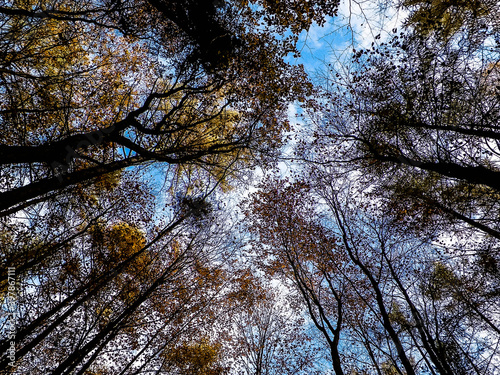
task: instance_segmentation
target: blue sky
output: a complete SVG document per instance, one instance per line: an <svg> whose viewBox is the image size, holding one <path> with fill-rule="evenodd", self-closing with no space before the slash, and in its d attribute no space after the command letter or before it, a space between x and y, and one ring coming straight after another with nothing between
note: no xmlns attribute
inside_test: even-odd
<svg viewBox="0 0 500 375"><path fill-rule="evenodd" d="M379 43L384 42L391 35L394 28L400 28L405 18L405 14L393 8L384 9L374 0L358 2L346 0L340 3L338 16L329 18L323 26L313 25L308 32L301 33L299 48L303 55L294 62L303 64L308 72L313 75L318 70L324 69L325 64L331 63L343 58L349 58L353 48L369 48L372 42ZM380 39L375 39L376 35L380 35Z"/></svg>

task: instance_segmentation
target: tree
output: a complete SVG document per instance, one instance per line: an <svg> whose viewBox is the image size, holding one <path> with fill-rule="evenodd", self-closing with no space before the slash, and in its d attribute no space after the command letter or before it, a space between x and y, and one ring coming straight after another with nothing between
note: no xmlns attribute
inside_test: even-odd
<svg viewBox="0 0 500 375"><path fill-rule="evenodd" d="M484 36L484 29L490 26L496 27L495 15L497 4L493 1L486 0L472 1L438 1L427 2L416 0L406 0L401 2L401 6L410 12L405 24L414 27L418 33L428 36L434 34L447 40L449 40L458 34L465 33L467 38L475 39L480 41Z"/></svg>
<svg viewBox="0 0 500 375"><path fill-rule="evenodd" d="M16 335L18 370L29 369L33 372L68 373L74 371L82 374L88 369L105 369L109 373L136 373L148 368L157 369L163 366L157 355L167 348L175 347L188 336L211 332L210 327L240 303L239 283L231 284L223 261L229 254L221 250L221 241L227 241L212 218L211 226L206 222L198 227L182 215L150 239L146 239L141 231L126 224L115 224L107 228L101 220L72 246L50 258L51 268L43 266L44 273L34 276L33 269L17 276L22 286L35 276L40 280L32 292L21 290L17 301L24 309L20 317ZM38 297L35 301L30 294L36 291ZM113 356L113 366L109 364L109 356ZM201 216L197 216L196 221L204 220ZM8 341L2 341L1 345L8 345ZM226 244L226 251L232 251Z"/></svg>
<svg viewBox="0 0 500 375"><path fill-rule="evenodd" d="M236 358L234 368L241 368L241 373L249 375L294 374L320 374L321 370L318 364L321 352L318 346L314 341L314 336L307 332L307 326L304 321L302 309L294 306L293 298L289 301L283 290L274 291L268 283L263 283L261 295L249 304L246 310L237 313L233 320L236 333L232 336L235 342Z"/></svg>
<svg viewBox="0 0 500 375"><path fill-rule="evenodd" d="M0 205L2 249L2 270L15 266L17 282L22 286L17 302L23 306L18 320L16 364L7 370L59 374L80 373L135 373L165 369L165 348L196 348L184 335L210 339L202 351L210 353L215 335L209 328L243 301L244 283L233 282L227 264L230 250L238 247L228 240L209 197L231 186L240 169L252 166L257 157L271 157L280 146L282 132L287 129L286 107L293 100L305 101L312 89L302 68L286 63L287 54L295 53L298 33L335 12L336 3L318 2L271 3L179 1L104 1L77 2L66 0L47 2L15 1L0 7L2 25L0 55ZM277 34L291 31L288 37L278 38ZM289 9L294 9L298 16L290 18ZM4 365L8 364L4 353L0 361Z"/></svg>
<svg viewBox="0 0 500 375"><path fill-rule="evenodd" d="M180 346L175 348L168 348L164 353L166 362L165 366L167 369L170 367L178 368L178 374L224 374L226 369L217 364L220 348L219 346L210 343L208 339L202 338L200 342L190 343L184 343Z"/></svg>
<svg viewBox="0 0 500 375"><path fill-rule="evenodd" d="M263 259L261 267L270 274L279 276L285 282L290 282L299 295L317 329L321 332L330 349L332 363L336 374L343 374L339 346L343 325L345 306L344 290L339 291L337 282L341 283L342 290L343 282L334 278L337 268L342 266L341 260L337 259L336 249L329 249L333 240L315 223L307 219L313 214L310 199L307 195L307 186L299 183L288 186L277 181L270 181L268 185L248 202L246 214L250 221L250 230L258 235L259 242L256 243ZM283 190L279 185L285 185Z"/></svg>
<svg viewBox="0 0 500 375"><path fill-rule="evenodd" d="M366 250L362 256L361 249L371 241L368 236L361 234L355 238L349 238L352 234L350 224L344 222L340 216L335 219L319 216L318 209L311 186L303 182L276 181L263 186L263 191L256 193L249 205L253 210L248 212L251 228L259 237L261 253L268 255L262 263L265 271L291 281L314 325L322 335L329 348L333 369L337 375L353 369L362 370L368 365L378 369L384 357L398 367L402 365L407 373L415 373L413 366L400 339L390 321L382 276L377 270L378 264L369 265L369 258L374 255ZM394 344L386 348L380 339L370 342L374 331ZM333 228L323 223L337 220L337 227ZM352 358L351 369L346 366L345 358ZM391 353L394 349L398 350L396 357Z"/></svg>
<svg viewBox="0 0 500 375"><path fill-rule="evenodd" d="M354 146L346 156L362 168L380 173L386 166L392 170L384 175L394 175L393 182L402 173L412 173L413 179L403 178L399 192L420 191L421 199L425 195L431 205L491 235L495 236L495 226L484 214L465 203L477 200L477 206L492 206L497 191L496 144L498 137L495 132L498 115L498 98L493 92L496 86L496 64L498 60L498 44L488 45L486 40L497 36L498 30L493 20L499 9L486 2L480 4L489 11L474 13L468 3L435 1L431 7L443 7L443 11L462 10L482 26L482 32L472 41L474 29L466 22L448 38L441 38L440 30L434 30L431 35L422 35L421 30L394 37L390 43L377 49L358 51L355 56L356 68L346 82L347 89L338 93L330 90L330 111L344 111L345 116L329 116L330 136ZM421 12L428 12L429 7L419 2L407 2L420 5L412 10L409 23L413 25ZM456 204L449 204L451 195L458 195ZM385 178L385 185L398 185Z"/></svg>
<svg viewBox="0 0 500 375"><path fill-rule="evenodd" d="M392 373L420 373L445 374L468 373L493 373L497 370L493 359L498 355L496 344L498 334L492 317L481 309L473 310L471 302L481 294L481 281L467 268L467 264L452 254L445 254L433 241L433 237L401 230L399 222L380 209L371 192L363 191L363 185L354 184L344 173L344 181L330 169L315 166L308 176L308 183L280 181L262 186L264 190L254 194L248 214L251 229L257 234L263 250L262 269L272 275L277 275L290 280L304 307L308 309L311 320L323 335L330 348L332 362L340 358L339 367L332 366L336 374L349 371L381 374ZM340 327L337 345L333 345L326 334L330 334L326 327L332 327L331 333Z"/></svg>
<svg viewBox="0 0 500 375"><path fill-rule="evenodd" d="M499 114L497 87L498 42L497 3L483 2L472 10L469 3L436 1L431 3L413 2L408 23L414 29L393 38L388 44L356 52L351 76L333 86L326 95L325 120L319 133L317 152L326 152L335 146L343 153L334 161L348 165L351 170L361 171L366 178L356 178L371 189L373 199L381 199L380 204L386 215L393 217L400 230L431 237L445 249L469 264L464 272L465 279L471 280L481 274L485 284L481 288L462 294L473 314L495 333L497 328L489 312L497 302L496 296L499 230L498 223L498 142L497 125ZM424 17L446 18L441 27L428 27ZM483 256L488 257L486 269ZM435 7L440 12L431 12Z"/></svg>
<svg viewBox="0 0 500 375"><path fill-rule="evenodd" d="M105 4L78 4L62 1L56 4L15 4L1 9L6 23L4 37L7 41L3 55L5 60L2 122L5 130L0 151L4 173L9 172L8 190L2 193L4 215L42 200L49 194L81 183L86 184L104 174L153 161L177 165L194 164L208 170L234 168L232 160L242 157L242 149L279 146L280 132L287 127L283 114L288 101L303 98L310 92L310 85L300 67L293 67L283 61L287 54L293 52L296 36L277 41L272 32L292 28L295 35L314 21L319 22L336 7L322 3L309 7L298 26L295 20L280 16L269 18L267 32L249 31L268 10L278 14L287 8L264 7L265 11L255 11L246 3L223 4L191 2L179 4L162 2L114 4L106 8ZM93 22L87 15L96 13L103 19ZM225 44L227 34L234 43ZM232 158L220 158L221 154L231 154ZM150 30L153 23L159 24L157 30ZM207 22L198 23L206 15ZM209 34L198 27L207 27ZM133 9L136 17L129 16Z"/></svg>

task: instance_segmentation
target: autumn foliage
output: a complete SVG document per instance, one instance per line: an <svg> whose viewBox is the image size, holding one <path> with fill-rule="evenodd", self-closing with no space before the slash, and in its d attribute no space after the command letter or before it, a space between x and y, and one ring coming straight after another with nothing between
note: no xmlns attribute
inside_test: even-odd
<svg viewBox="0 0 500 375"><path fill-rule="evenodd" d="M341 10L352 2L292 0L182 0L14 0L0 4L0 372L5 374L98 375L159 374L213 375L334 374L418 375L493 374L499 372L499 200L500 184L499 7L495 1L378 1L378 10L403 11L402 30L382 30L387 37L375 36L371 47L355 48L349 61L325 65L324 72L310 76L299 62L308 37L324 27L342 25ZM371 7L354 2L366 15ZM301 117L298 123L289 114L295 110ZM356 24L347 25L353 38Z"/></svg>

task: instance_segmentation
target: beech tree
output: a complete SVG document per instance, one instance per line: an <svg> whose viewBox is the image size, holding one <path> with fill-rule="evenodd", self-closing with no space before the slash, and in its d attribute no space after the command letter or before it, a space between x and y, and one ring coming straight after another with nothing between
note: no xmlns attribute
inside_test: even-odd
<svg viewBox="0 0 500 375"><path fill-rule="evenodd" d="M11 370L47 373L84 373L88 371L111 373L135 373L169 368L168 361L180 364L179 360L160 356L182 347L189 337L211 337L214 341L221 333L212 330L218 321L245 302L246 276L238 277L236 267L229 269L226 264L235 248L228 245L224 228L206 208L204 214L183 208L177 217L156 233L146 233L125 223L107 222L103 216L87 230L36 266L16 275L20 285L25 286L19 291L17 303L24 308L17 322L16 342L18 346L16 367ZM1 364L9 369L8 359L4 357ZM0 345L9 347L10 340L5 339ZM215 348L223 345L215 342Z"/></svg>
<svg viewBox="0 0 500 375"><path fill-rule="evenodd" d="M336 12L336 2L289 2L278 5L269 2L141 1L27 1L13 1L1 6L0 59L0 205L2 249L2 298L6 297L8 267L16 267L18 317L16 321L16 359L13 365L5 353L11 342L2 334L0 366L8 371L47 374L131 374L151 371L169 373L192 371L222 373L228 369L222 352L224 335L211 329L231 315L232 310L245 303L250 276L236 267L229 272L229 254L239 246L230 241L214 196L230 188L238 174L257 160L272 157L281 145L281 133L287 130L286 105L295 100L305 101L313 89L302 68L285 62L288 55L296 52L297 34ZM8 329L7 320L1 319L2 333ZM277 38L289 30L289 36Z"/></svg>
<svg viewBox="0 0 500 375"><path fill-rule="evenodd" d="M289 100L304 99L311 89L302 70L284 62L284 58L294 51L298 33L335 12L335 5L324 1L312 6L294 5L302 16L298 19L281 14L287 7L274 8L265 2L256 11L247 3L176 2L78 3L62 1L54 4L20 2L0 9L4 19L4 50L2 127L4 131L0 153L7 186L2 195L4 215L42 200L49 194L77 184L87 184L101 175L153 161L174 165L195 164L210 171L227 168L231 160L243 156L239 150L259 147L263 149L279 146L280 132L287 127L283 113ZM267 26L261 33L252 28L269 12ZM294 31L290 37L277 41L275 32ZM232 159L222 158L221 154L232 154Z"/></svg>
<svg viewBox="0 0 500 375"><path fill-rule="evenodd" d="M428 220L418 220L419 224L439 222L438 216L448 218L498 239L497 226L495 215L498 189L496 160L497 150L498 95L494 94L497 86L498 43L497 4L478 2L476 9L471 11L470 4L438 1L430 5L412 1L403 3L412 6L408 23L416 30L395 36L388 43L355 52L351 76L331 78L333 83L326 94L328 103L325 108L326 126L318 141L328 147L337 146L344 153L337 161L351 164L352 169L358 168L376 177L380 195L392 196L390 208L410 220L409 216L421 217ZM452 31L428 26L431 13L456 23ZM441 9L436 14L430 11L435 8ZM461 225L457 232L465 230Z"/></svg>
<svg viewBox="0 0 500 375"><path fill-rule="evenodd" d="M311 202L304 191L308 188L299 184L281 189L277 181L253 198L248 205L247 217L250 218L251 230L258 235L257 245L261 254L267 256L260 266L272 275L276 274L285 281L290 281L299 294L314 324L330 347L331 358L336 374L343 374L339 345L345 316L345 300L343 287L344 281L336 279L335 274L340 262L334 249L330 249L331 239L321 228L307 219L311 214ZM337 287L338 281L342 286Z"/></svg>
<svg viewBox="0 0 500 375"><path fill-rule="evenodd" d="M386 216L394 218L394 226L404 233L431 238L442 248L456 257L461 265L444 263L442 271L459 267L462 274L453 276L455 293L461 294L461 302L454 300L454 306L475 316L482 327L496 335L498 324L493 317L498 310L498 228L498 99L498 4L486 1L477 2L472 9L467 2L427 2L403 2L411 8L405 32L395 36L385 44L355 52L349 77L333 72L325 96L323 117L319 122L316 153L328 153L335 148L337 157L330 164L344 165L343 172L352 171L351 176L366 187L370 186L372 199L380 199L379 206ZM472 280L481 280L482 286L476 289Z"/></svg>
<svg viewBox="0 0 500 375"><path fill-rule="evenodd" d="M316 337L309 332L301 305L296 303L295 298L290 298L283 290L275 290L267 283L261 281L261 287L262 291L255 300L251 301L246 309L235 314L233 321L235 332L232 337L236 343L235 368L241 368L241 373L249 375L294 374L318 374L322 373L321 358L322 350L316 342Z"/></svg>
<svg viewBox="0 0 500 375"><path fill-rule="evenodd" d="M432 242L432 236L417 236L401 230L396 219L380 211L377 203L368 203L367 198L374 199L357 185L341 181L328 170L315 169L309 176L308 183L280 181L264 184L260 192L255 193L249 205L248 218L251 230L257 234L263 258L260 263L263 271L284 281L289 280L317 329L321 332L330 351L333 371L337 374L352 372L357 373L389 374L394 373L419 374L494 373L497 368L495 359L498 354L496 325L488 314L481 316L466 305L466 293L479 293L481 281L477 281L463 262L450 254L443 254L441 248Z"/></svg>
<svg viewBox="0 0 500 375"><path fill-rule="evenodd" d="M299 248L305 236L315 244L306 246L308 250L316 249L316 242L324 242L333 248L339 241L344 260L360 273L343 277L366 287L367 295L359 294L373 315L367 320L344 317L344 339L357 342L364 356L341 353L354 359L354 372L451 374L460 373L494 373L497 369L498 319L498 214L498 141L496 133L498 118L497 72L498 58L498 4L486 1L477 3L408 1L401 4L410 8L404 31L383 42L374 41L371 48L353 51L353 61L343 74L331 65L323 83L323 96L305 121L313 130L310 138L297 141L296 158L307 164L293 177L306 184L281 182L264 186L262 192L254 196L251 224L271 253L279 253L283 245L279 238L288 238L290 248ZM316 263L325 260L318 250L314 250ZM286 209L282 201L293 201ZM330 240L319 240L327 232ZM317 229L307 231L312 222ZM282 225L272 227L274 220Z"/></svg>
<svg viewBox="0 0 500 375"><path fill-rule="evenodd" d="M299 55L299 35L337 14L338 1L198 0L45 1L17 0L0 5L0 307L3 312L16 305L15 333L8 318L0 317L0 367L7 372L62 375L133 374L321 374L493 374L498 372L499 308L499 133L499 7L496 1L401 1L396 5L408 12L402 31L383 43L377 35L371 48L355 50L345 75L330 67L323 86L314 87L303 67L288 62ZM303 128L312 135L294 142L297 162L290 177L265 178L243 204L244 228L235 225L242 217L226 193L239 186L255 165L266 169L275 166L292 130L288 116L290 103L300 104L307 117Z"/></svg>

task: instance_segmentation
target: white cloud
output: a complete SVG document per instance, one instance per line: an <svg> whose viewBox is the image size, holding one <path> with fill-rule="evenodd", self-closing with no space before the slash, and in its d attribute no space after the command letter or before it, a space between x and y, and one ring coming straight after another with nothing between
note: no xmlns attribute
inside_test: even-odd
<svg viewBox="0 0 500 375"><path fill-rule="evenodd" d="M351 42L353 47L358 47L365 48L370 47L372 42L382 42L388 39L394 28L401 28L403 22L407 15L402 11L390 6L385 6L378 0L368 0L364 1L344 0L339 7L339 18L335 21L341 23L343 22L351 34ZM379 34L381 39L375 39Z"/></svg>

